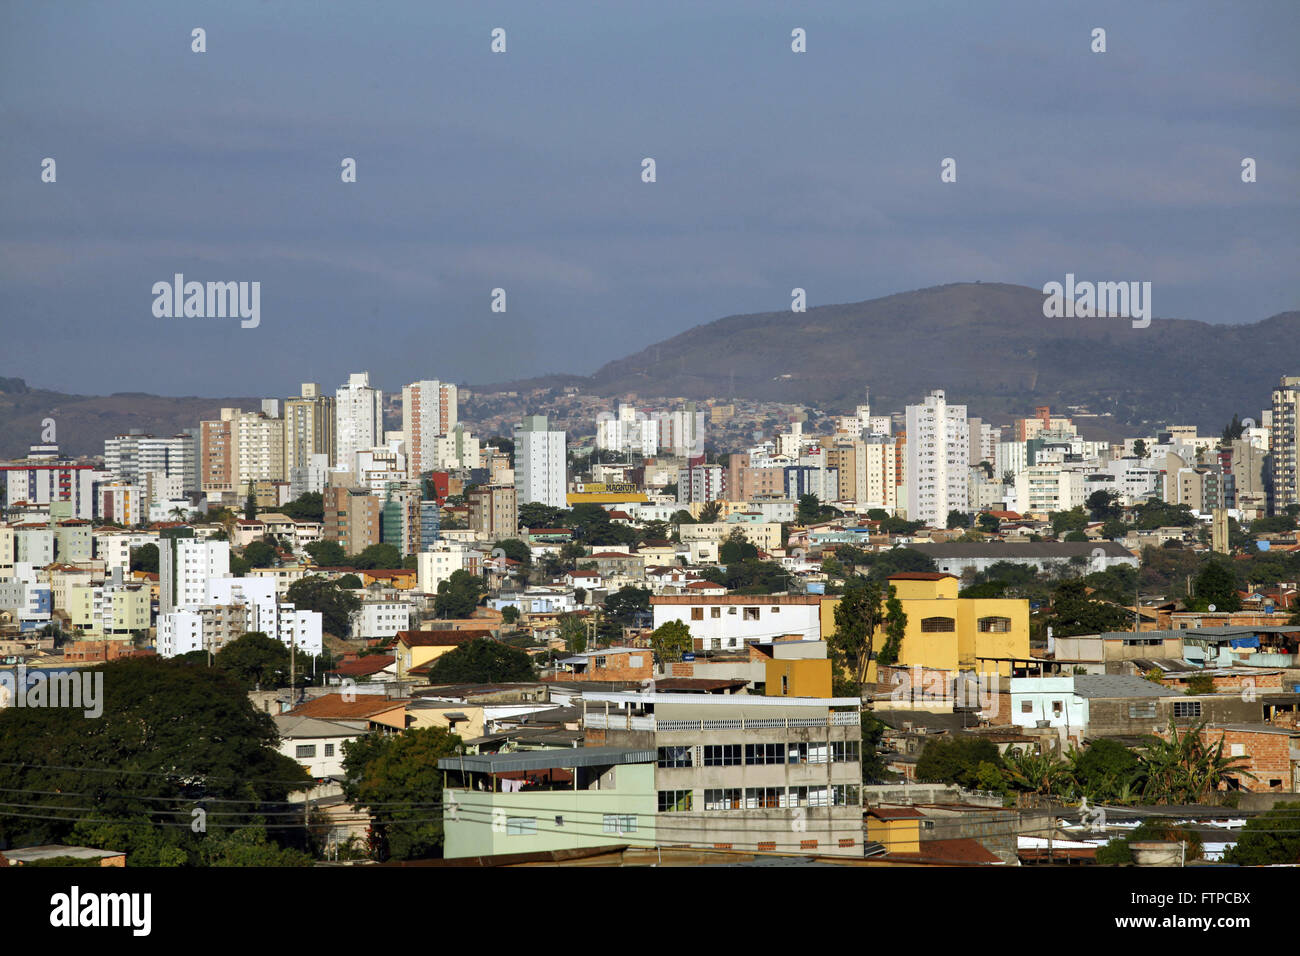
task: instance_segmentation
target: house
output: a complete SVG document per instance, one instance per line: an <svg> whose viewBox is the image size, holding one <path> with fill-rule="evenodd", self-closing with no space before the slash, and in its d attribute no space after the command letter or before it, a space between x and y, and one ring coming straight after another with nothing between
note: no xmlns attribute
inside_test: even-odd
<svg viewBox="0 0 1300 956"><path fill-rule="evenodd" d="M441 656L468 642L492 635L489 629L449 629L429 631L402 631L398 633L396 645L397 675L398 680L405 680L413 669L431 663Z"/></svg>
<svg viewBox="0 0 1300 956"><path fill-rule="evenodd" d="M311 717L326 721L358 723L364 726L366 730L378 730L382 732L399 732L406 728L405 701L388 699L377 694L348 694L331 693L318 696L301 704L281 716Z"/></svg>
<svg viewBox="0 0 1300 956"><path fill-rule="evenodd" d="M655 629L674 619L689 626L695 651L735 649L754 643L770 643L774 638L785 635L797 635L803 640L820 641L822 632L821 597L806 595L660 595L650 597Z"/></svg>
<svg viewBox="0 0 1300 956"><path fill-rule="evenodd" d="M343 776L343 744L369 733L366 721L334 721L302 716L291 713L273 716L279 736L278 750L281 754L295 760L317 779Z"/></svg>
<svg viewBox="0 0 1300 956"><path fill-rule="evenodd" d="M1202 731L1202 739L1211 747L1222 741L1224 757L1243 759L1238 765L1240 772L1228 773L1229 788L1258 792L1282 791L1295 793L1300 790L1300 728L1257 723L1208 724Z"/></svg>
<svg viewBox="0 0 1300 956"><path fill-rule="evenodd" d="M653 652L644 648L622 647L607 647L598 650L576 654L558 660L558 678L579 681L645 681L652 678L654 673Z"/></svg>

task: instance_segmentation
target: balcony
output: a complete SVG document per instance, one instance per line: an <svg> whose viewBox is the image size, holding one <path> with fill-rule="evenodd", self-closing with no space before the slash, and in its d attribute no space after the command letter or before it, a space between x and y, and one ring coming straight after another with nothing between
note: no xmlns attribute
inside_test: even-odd
<svg viewBox="0 0 1300 956"><path fill-rule="evenodd" d="M825 718L744 718L722 719L657 719L654 715L634 716L629 714L590 712L585 717L586 726L593 729L638 730L671 732L719 730L770 729L784 729L829 726L858 726L860 722L860 713L854 711L830 712Z"/></svg>

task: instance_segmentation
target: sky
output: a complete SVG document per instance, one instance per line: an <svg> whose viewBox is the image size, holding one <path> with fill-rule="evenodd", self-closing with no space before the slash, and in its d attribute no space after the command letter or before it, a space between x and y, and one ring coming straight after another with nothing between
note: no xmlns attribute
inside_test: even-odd
<svg viewBox="0 0 1300 956"><path fill-rule="evenodd" d="M306 380L335 388L360 369L386 390L425 377L478 385L558 372L581 374L717 317L790 308L792 288L805 288L809 306L858 301L938 284L978 280L1040 287L1073 272L1080 280L1152 282L1154 315L1223 323L1257 322L1300 301L1300 3L1280 2L717 2L277 2L28 3L0 1L0 374L76 394L290 395ZM260 320L154 316L152 287L179 272L189 281L260 281ZM1256 160L1257 182L1242 183L1242 158ZM956 182L941 182L943 159L956 160ZM343 159L356 160L356 182L341 181ZM793 29L805 30L806 53L791 50ZM493 29L505 30L505 53L491 51ZM1094 28L1105 29L1106 52L1092 52ZM641 181L644 158L654 158L656 182ZM193 52L192 29L205 30L206 52ZM493 289L505 289L505 313L492 311ZM55 182L42 182L44 159L55 159Z"/></svg>

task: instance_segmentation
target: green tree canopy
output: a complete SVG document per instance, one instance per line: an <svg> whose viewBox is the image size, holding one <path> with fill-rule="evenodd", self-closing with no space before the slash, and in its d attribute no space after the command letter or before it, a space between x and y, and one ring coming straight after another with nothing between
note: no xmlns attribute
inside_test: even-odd
<svg viewBox="0 0 1300 956"><path fill-rule="evenodd" d="M432 684L523 682L536 679L531 658L523 651L487 638L479 638L461 645L436 659L429 672L429 679Z"/></svg>
<svg viewBox="0 0 1300 956"><path fill-rule="evenodd" d="M652 647L661 662L681 661L682 655L692 651L693 643L688 625L679 620L666 621L652 632L650 639Z"/></svg>
<svg viewBox="0 0 1300 956"><path fill-rule="evenodd" d="M347 565L347 556L339 543L331 540L322 540L305 545L305 549L317 567L341 567Z"/></svg>
<svg viewBox="0 0 1300 956"><path fill-rule="evenodd" d="M324 516L323 501L321 493L315 492L308 492L282 506L278 510L286 516L299 521L323 521Z"/></svg>
<svg viewBox="0 0 1300 956"><path fill-rule="evenodd" d="M300 609L312 610L322 614L322 631L339 637L347 637L351 632L351 616L361 608L361 598L320 575L310 575L292 583L286 591L286 600Z"/></svg>
<svg viewBox="0 0 1300 956"><path fill-rule="evenodd" d="M483 578L461 569L453 572L448 579L439 582L435 599L435 613L441 618L466 618L472 616L487 590Z"/></svg>
<svg viewBox="0 0 1300 956"><path fill-rule="evenodd" d="M1300 863L1300 803L1295 802L1287 803L1276 803L1273 808L1249 820L1241 832L1238 842L1226 852L1224 859L1226 863L1244 866L1262 866Z"/></svg>
<svg viewBox="0 0 1300 956"><path fill-rule="evenodd" d="M151 573L159 573L159 549L157 545L150 543L130 549L130 570Z"/></svg>
<svg viewBox="0 0 1300 956"><path fill-rule="evenodd" d="M402 555L400 550L394 545L390 543L376 543L368 546L361 552L350 559L351 566L361 570L384 569L396 569L402 567Z"/></svg>

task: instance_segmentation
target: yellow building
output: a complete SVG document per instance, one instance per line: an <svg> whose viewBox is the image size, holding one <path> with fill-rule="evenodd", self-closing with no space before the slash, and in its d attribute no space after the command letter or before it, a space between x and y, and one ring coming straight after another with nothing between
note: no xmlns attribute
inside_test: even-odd
<svg viewBox="0 0 1300 956"><path fill-rule="evenodd" d="M478 638L492 636L489 629L469 630L449 629L434 631L419 631L411 630L398 632L396 646L397 677L400 681L406 679L409 671L431 662L462 645Z"/></svg>
<svg viewBox="0 0 1300 956"><path fill-rule="evenodd" d="M768 660L765 665L765 696L778 696L824 698L832 697L832 665L830 660L824 659L778 659Z"/></svg>
<svg viewBox="0 0 1300 956"><path fill-rule="evenodd" d="M866 812L867 840L883 845L889 853L920 853L920 824L924 814L912 807L874 807Z"/></svg>
<svg viewBox="0 0 1300 956"><path fill-rule="evenodd" d="M995 671L1006 678L1010 676L1010 658L1027 659L1030 654L1028 601L1023 599L958 598L959 582L953 575L930 572L910 572L892 575L887 582L894 587L907 619L897 663L901 666L951 671L972 670L984 673ZM820 608L822 634L829 635L835 632L834 612L839 598L826 597ZM877 654L887 638L882 627L875 636L873 648ZM873 660L867 675L868 682L876 682L876 665Z"/></svg>

